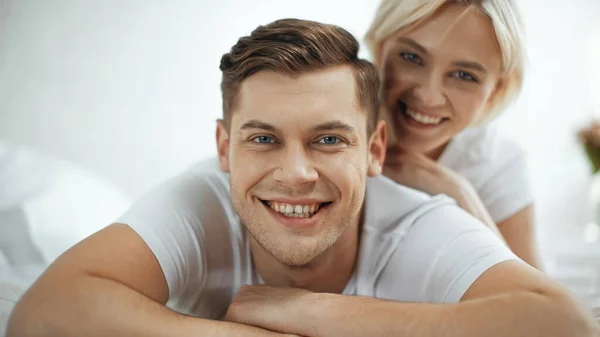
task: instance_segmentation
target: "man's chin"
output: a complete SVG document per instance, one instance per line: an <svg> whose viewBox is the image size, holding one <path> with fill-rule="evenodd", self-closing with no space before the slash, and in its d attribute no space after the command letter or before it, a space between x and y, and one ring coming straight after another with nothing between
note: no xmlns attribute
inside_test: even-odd
<svg viewBox="0 0 600 337"><path fill-rule="evenodd" d="M301 253L297 254L289 254L277 256L276 254L272 254L280 263L290 268L294 269L298 269L305 268L311 265L318 258L320 254L312 254Z"/></svg>
<svg viewBox="0 0 600 337"><path fill-rule="evenodd" d="M291 269L300 269L307 268L311 263L314 259L315 258L308 259L284 258L282 259L278 259L279 262L287 267Z"/></svg>
<svg viewBox="0 0 600 337"><path fill-rule="evenodd" d="M288 266L294 266L298 267L307 265L314 261L326 248L324 249L322 244L319 244L320 239L316 238L301 237L303 238L295 238L292 240L281 240L277 247L273 247L272 254L282 263Z"/></svg>
<svg viewBox="0 0 600 337"><path fill-rule="evenodd" d="M288 235L284 235L272 241L270 240L261 240L262 238L253 237L255 240L262 249L280 263L291 268L300 268L308 266L320 256L327 248L323 248L323 244L319 244L318 239L313 237L289 238L284 237Z"/></svg>

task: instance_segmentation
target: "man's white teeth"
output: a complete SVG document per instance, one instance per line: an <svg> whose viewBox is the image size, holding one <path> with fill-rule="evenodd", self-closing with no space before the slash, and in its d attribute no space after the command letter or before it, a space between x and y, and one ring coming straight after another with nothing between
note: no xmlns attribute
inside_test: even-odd
<svg viewBox="0 0 600 337"><path fill-rule="evenodd" d="M276 202L268 202L270 208L286 216L290 217L294 217L307 218L311 216L318 211L321 204L297 205L293 205L284 203Z"/></svg>
<svg viewBox="0 0 600 337"><path fill-rule="evenodd" d="M435 125L439 124L442 120L442 118L440 117L436 117L424 115L420 113L409 108L406 109L406 114L407 114L413 119L422 124Z"/></svg>

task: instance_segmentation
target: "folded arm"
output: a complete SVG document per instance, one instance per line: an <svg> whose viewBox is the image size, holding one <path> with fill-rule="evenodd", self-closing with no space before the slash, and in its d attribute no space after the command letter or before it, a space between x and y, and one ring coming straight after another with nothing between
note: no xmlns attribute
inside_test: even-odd
<svg viewBox="0 0 600 337"><path fill-rule="evenodd" d="M372 298L331 294L316 294L296 289L276 289L265 287L243 288L230 307L226 317L231 321L307 336L422 336L458 337L529 336L562 337L597 336L600 328L586 311L562 288L542 273L519 260L489 231L463 210L451 205L443 205L430 210L419 216L393 251L379 275L358 274L359 278L370 279L377 277L376 290L368 295L397 300L380 300ZM405 303L403 298L418 303Z"/></svg>
<svg viewBox="0 0 600 337"><path fill-rule="evenodd" d="M160 266L153 254L140 237L126 225L112 225L78 244L57 259L31 288L24 295L17 304L9 320L7 331L7 337L54 336L66 337L73 336L142 336L146 337L173 336L281 336L281 334L258 328L235 323L213 321L181 315L167 308L168 287Z"/></svg>
<svg viewBox="0 0 600 337"><path fill-rule="evenodd" d="M600 336L600 326L596 324L590 314L571 298L565 291L548 280L545 276L520 262L508 261L492 267L473 284L458 304L440 304L402 303L357 296L347 296L332 294L317 294L295 289L278 289L267 287L248 287L243 289L226 316L230 320L283 332L290 332L305 336L408 336L439 337L522 336L577 337Z"/></svg>

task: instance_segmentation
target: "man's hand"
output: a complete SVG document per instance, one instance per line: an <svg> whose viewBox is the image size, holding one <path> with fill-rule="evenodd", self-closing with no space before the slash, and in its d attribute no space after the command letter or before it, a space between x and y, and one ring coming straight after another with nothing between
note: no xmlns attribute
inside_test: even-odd
<svg viewBox="0 0 600 337"><path fill-rule="evenodd" d="M226 321L249 325L265 329L282 333L288 333L304 336L309 336L311 329L311 322L306 321L306 326L302 327L298 326L297 322L304 321L299 316L302 312L300 306L310 302L305 300L313 293L306 290L293 288L279 288L262 285L257 286L243 286L238 293L229 307L224 320Z"/></svg>

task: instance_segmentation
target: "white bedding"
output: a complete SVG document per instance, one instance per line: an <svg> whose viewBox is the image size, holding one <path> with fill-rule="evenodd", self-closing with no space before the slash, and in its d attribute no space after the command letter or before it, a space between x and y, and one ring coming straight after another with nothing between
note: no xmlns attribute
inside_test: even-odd
<svg viewBox="0 0 600 337"><path fill-rule="evenodd" d="M0 336L4 335L4 326L9 310L23 290L27 289L51 262L73 245L114 221L130 204L129 199L109 182L90 171L76 165L37 153L29 149L0 140Z"/></svg>
<svg viewBox="0 0 600 337"><path fill-rule="evenodd" d="M6 327L9 316L11 311L18 299L22 294L23 290L16 286L6 283L0 282L0 337L4 337L6 332Z"/></svg>

